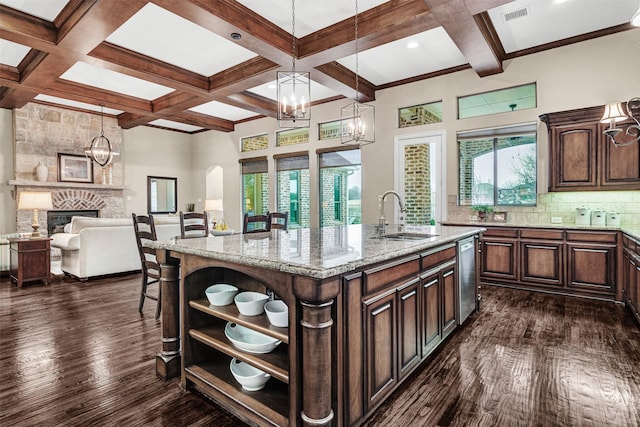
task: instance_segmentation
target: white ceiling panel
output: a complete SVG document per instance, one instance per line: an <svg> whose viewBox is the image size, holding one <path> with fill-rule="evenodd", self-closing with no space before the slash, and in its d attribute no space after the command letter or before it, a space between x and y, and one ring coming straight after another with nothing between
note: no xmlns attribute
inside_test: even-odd
<svg viewBox="0 0 640 427"><path fill-rule="evenodd" d="M304 0L295 2L295 32L296 38L300 38L341 21L355 15L355 2L342 0ZM292 33L292 0L236 0L240 3L286 31ZM390 0L358 0L358 14L385 3Z"/></svg>
<svg viewBox="0 0 640 427"><path fill-rule="evenodd" d="M106 39L106 41L125 48L199 74L207 77L257 56L256 54L220 36L154 4L148 3Z"/></svg>
<svg viewBox="0 0 640 427"><path fill-rule="evenodd" d="M109 70L98 67L82 62L77 62L61 76L61 78L79 83L112 91L147 100L153 100L174 91L174 89Z"/></svg>
<svg viewBox="0 0 640 427"><path fill-rule="evenodd" d="M509 53L549 43L582 34L622 24L628 23L636 10L640 7L640 0L515 0L503 6L489 10L489 14L506 52Z"/></svg>
<svg viewBox="0 0 640 427"><path fill-rule="evenodd" d="M320 84L313 81L313 69L310 72L311 81L310 94L312 102L340 95L340 94ZM257 86L250 89L248 91L275 101L277 101L277 82L275 79L274 81Z"/></svg>
<svg viewBox="0 0 640 427"><path fill-rule="evenodd" d="M365 79L376 85L382 84L465 64L468 62L441 26L434 29L364 51L358 52L358 74ZM356 72L356 54L343 58L337 61L352 71Z"/></svg>
<svg viewBox="0 0 640 427"><path fill-rule="evenodd" d="M16 9L29 14L52 22L66 5L69 0L0 0L0 4Z"/></svg>
<svg viewBox="0 0 640 427"><path fill-rule="evenodd" d="M42 94L38 94L34 99L49 103L56 104L63 106L67 106L93 111L100 112L101 110L100 106L98 105L89 104L75 101L52 96ZM107 108L105 106L104 111L105 114L116 115L123 113L123 111L115 109Z"/></svg>
<svg viewBox="0 0 640 427"><path fill-rule="evenodd" d="M30 50L30 47L26 46L6 40L0 39L0 64L5 64L10 66L17 67Z"/></svg>
<svg viewBox="0 0 640 427"><path fill-rule="evenodd" d="M173 121L168 120L164 119L158 119L153 121L149 122L149 124L157 126L189 132L193 132L198 131L203 129L203 128L195 126Z"/></svg>
<svg viewBox="0 0 640 427"><path fill-rule="evenodd" d="M254 117L258 115L257 113L247 110L226 104L216 101L212 101L189 109L192 111L204 114L211 116L218 117L228 120L235 121L246 119L250 117Z"/></svg>

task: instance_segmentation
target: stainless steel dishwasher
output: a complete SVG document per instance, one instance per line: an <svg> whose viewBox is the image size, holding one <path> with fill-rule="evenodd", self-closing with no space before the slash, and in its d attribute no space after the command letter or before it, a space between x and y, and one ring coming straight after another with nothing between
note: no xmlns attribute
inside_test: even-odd
<svg viewBox="0 0 640 427"><path fill-rule="evenodd" d="M476 253L475 246L475 241L476 237L472 236L458 241L458 266L459 288L459 322L460 326L476 308L476 288L475 257Z"/></svg>

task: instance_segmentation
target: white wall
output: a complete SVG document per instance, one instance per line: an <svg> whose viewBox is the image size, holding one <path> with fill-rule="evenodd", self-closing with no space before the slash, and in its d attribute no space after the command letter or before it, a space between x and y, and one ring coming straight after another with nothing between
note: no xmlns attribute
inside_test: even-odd
<svg viewBox="0 0 640 427"><path fill-rule="evenodd" d="M140 126L135 128L124 131L123 140L124 185L126 188L124 192L124 209L126 214L147 214L147 176L153 176L174 177L178 178L178 194L177 205L178 211L186 209L186 203L195 203L198 197L204 197L194 190L191 153L192 136L184 133L174 132L144 126ZM200 208L204 207L200 203Z"/></svg>
<svg viewBox="0 0 640 427"><path fill-rule="evenodd" d="M0 234L13 233L16 231L16 208L13 193L14 187L7 185L8 181L14 179L13 128L13 117L12 110L0 109Z"/></svg>
<svg viewBox="0 0 640 427"><path fill-rule="evenodd" d="M548 158L546 126L539 122L538 116L545 113L601 105L617 100L625 101L634 96L640 96L640 52L639 48L640 28L504 62L504 72L498 75L481 78L471 69L376 92L376 143L362 147L363 205L363 222L371 223L377 220L377 195L394 187L394 137L398 135L444 130L447 138L447 194L457 194L457 150L456 135L457 131L528 122L538 122L539 192L547 192ZM317 141L317 123L340 119L340 108L352 101L344 99L312 108L311 143L275 148L275 132L278 128L275 119L266 118L237 125L232 133L207 132L195 136L194 170L206 169L208 159L216 158L216 163L225 165L225 215L229 223L240 216L240 173L237 157L268 156L270 175L270 205L274 206L275 182L273 154L290 151L309 150L312 189L318 187L316 149L340 145L339 140ZM456 106L458 97L533 82L537 83L538 108L461 120L457 120ZM440 123L399 129L397 122L398 108L439 100L444 101L444 122ZM271 144L268 149L239 154L239 138L269 131ZM318 226L317 196L311 203L312 226Z"/></svg>

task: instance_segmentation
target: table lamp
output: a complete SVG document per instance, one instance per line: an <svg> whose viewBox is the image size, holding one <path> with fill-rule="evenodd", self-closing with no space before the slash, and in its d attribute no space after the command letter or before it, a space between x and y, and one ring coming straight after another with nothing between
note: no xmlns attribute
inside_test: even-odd
<svg viewBox="0 0 640 427"><path fill-rule="evenodd" d="M223 210L223 203L222 199L206 199L205 202L204 210L207 212L211 211L212 213L213 211L212 217L212 221L214 227L216 223L216 217L215 212L217 211L222 212Z"/></svg>
<svg viewBox="0 0 640 427"><path fill-rule="evenodd" d="M22 191L20 195L18 206L18 210L33 210L32 229L33 227L32 237L36 238L41 236L38 230L40 226L38 222L38 210L53 210L52 197L51 192L34 192Z"/></svg>

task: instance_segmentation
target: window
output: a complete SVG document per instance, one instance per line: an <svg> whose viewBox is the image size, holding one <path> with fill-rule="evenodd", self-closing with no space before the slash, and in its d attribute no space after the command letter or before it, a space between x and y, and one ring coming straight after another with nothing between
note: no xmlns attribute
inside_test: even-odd
<svg viewBox="0 0 640 427"><path fill-rule="evenodd" d="M283 155L275 155L277 175L277 210L281 212L289 212L288 225L289 228L306 228L310 226L310 211L309 160L308 155L305 151L304 153L291 153Z"/></svg>
<svg viewBox="0 0 640 427"><path fill-rule="evenodd" d="M463 132L458 134L459 172L459 205L483 204L503 206L516 205L535 205L537 180L536 141L536 124L528 124L497 128Z"/></svg>
<svg viewBox="0 0 640 427"><path fill-rule="evenodd" d="M242 214L248 213L249 215L266 214L268 210L268 185L267 162L266 157L262 158L248 159L241 159L242 167L242 184L243 206Z"/></svg>
<svg viewBox="0 0 640 427"><path fill-rule="evenodd" d="M320 185L320 227L336 225L361 224L361 162L359 149L338 151L319 151Z"/></svg>
<svg viewBox="0 0 640 427"><path fill-rule="evenodd" d="M534 82L529 84L460 97L458 99L458 118L461 119L488 115L502 113L519 110L535 108L537 104L536 87Z"/></svg>

